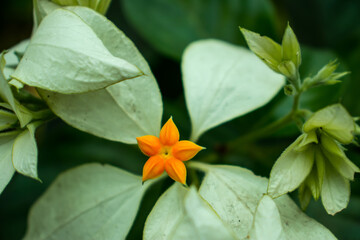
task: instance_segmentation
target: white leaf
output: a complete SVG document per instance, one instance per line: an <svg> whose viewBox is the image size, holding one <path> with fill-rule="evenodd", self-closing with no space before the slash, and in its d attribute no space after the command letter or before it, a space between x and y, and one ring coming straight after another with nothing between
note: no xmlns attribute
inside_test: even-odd
<svg viewBox="0 0 360 240"><path fill-rule="evenodd" d="M179 221L184 217L184 198L187 192L187 190L178 183L174 183L172 187L171 187L159 198L154 207L147 218L144 230L144 240L153 240L151 239L163 240L168 239L172 231L176 226Z"/></svg>
<svg viewBox="0 0 360 240"><path fill-rule="evenodd" d="M9 133L4 133L0 134L0 194L4 189L7 185L11 179L15 171L15 170L12 163L12 149L13 143L18 132L7 132Z"/></svg>
<svg viewBox="0 0 360 240"><path fill-rule="evenodd" d="M334 138L340 142L344 144L348 144L352 142L353 138L354 138L353 133L355 130L355 122L351 116L344 107L340 104L335 104L326 107L318 111L311 116L306 122L303 127L303 131L307 132L311 131L315 129L320 128Z"/></svg>
<svg viewBox="0 0 360 240"><path fill-rule="evenodd" d="M201 134L210 129L225 122L250 112L266 104L274 97L284 84L284 78L280 75L275 73L271 70L257 57L247 49L218 40L201 40L189 45L185 51L182 62L183 81L187 106L190 114L192 125L192 140L198 139Z"/></svg>
<svg viewBox="0 0 360 240"><path fill-rule="evenodd" d="M103 16L87 8L79 7L73 7L68 9L79 15L92 29L102 41L106 48L115 56L122 58L138 67L145 75L141 76L130 81L124 81L102 90L81 94L67 95L45 91L40 91L41 95L55 114L72 126L100 137L132 144L136 143L136 137L147 135L158 135L160 130L160 126L162 114L162 103L160 91L147 63L131 41L125 35Z"/></svg>
<svg viewBox="0 0 360 240"><path fill-rule="evenodd" d="M12 92L10 87L4 74L6 63L4 56L4 52L3 51L0 55L0 98L11 106L11 108L15 113L20 122L21 127L23 127L28 123L31 121L32 117L31 113L15 99Z"/></svg>
<svg viewBox="0 0 360 240"><path fill-rule="evenodd" d="M34 21L33 32L35 32L38 26L44 17L45 17L53 11L61 7L53 2L48 0L33 0L33 13Z"/></svg>
<svg viewBox="0 0 360 240"><path fill-rule="evenodd" d="M35 130L39 123L31 123L26 126L27 128L17 136L15 140L13 145L12 156L12 160L14 167L16 171L24 175L38 180L37 168L37 164L38 160L37 157L38 155L36 142L35 137Z"/></svg>
<svg viewBox="0 0 360 240"><path fill-rule="evenodd" d="M302 141L305 135L303 134L294 141L281 155L277 160L274 165L271 171L270 176L268 190L268 194L273 197L277 197L292 191L296 189L303 182L310 172L313 166L314 160L314 148L310 146L304 150L298 151L296 148Z"/></svg>
<svg viewBox="0 0 360 240"><path fill-rule="evenodd" d="M29 45L24 55L12 77L28 85L52 91L69 94L86 92L104 88L118 82L136 77L143 74L137 67L120 58L113 56L107 49L99 38L89 26L77 15L70 11L63 9L57 9L45 17L32 37Z"/></svg>
<svg viewBox="0 0 360 240"><path fill-rule="evenodd" d="M195 167L206 172L206 175L201 185L199 192L206 202L207 201L217 214L236 234L239 240L246 238L249 234L252 226L258 203L266 192L268 182L266 178L255 176L251 171L239 167L225 166L218 166L196 163L193 162L189 167ZM316 240L323 239L325 240L336 239L329 230L304 214L286 194L274 200L276 204L281 217L281 222L285 238L293 240L313 239Z"/></svg>
<svg viewBox="0 0 360 240"><path fill-rule="evenodd" d="M4 130L10 127L18 121L16 115L9 111L0 109L0 131Z"/></svg>
<svg viewBox="0 0 360 240"><path fill-rule="evenodd" d="M338 212L344 209L348 204L350 197L350 185L349 181L338 172L334 168L328 160L325 164L325 171L324 175L321 195L321 199L325 209L329 214L334 215Z"/></svg>
<svg viewBox="0 0 360 240"><path fill-rule="evenodd" d="M19 59L16 53L24 54L25 51L29 43L29 39L26 39L17 44L8 50L8 52L4 54L4 56L6 63L4 70L4 73L5 79L9 79L11 74L15 71L15 69L19 62Z"/></svg>
<svg viewBox="0 0 360 240"><path fill-rule="evenodd" d="M188 190L176 183L162 195L149 215L145 225L144 234L144 239L147 240L157 239L155 240L182 239L206 240L213 239L221 239L225 240L230 239L234 239L231 232L221 221L216 214L198 194L194 188Z"/></svg>
<svg viewBox="0 0 360 240"><path fill-rule="evenodd" d="M50 239L54 240L75 239L97 239L116 240L125 238L134 220L143 194L146 187L142 186L141 177L126 172L112 166L96 164L87 164L65 172L59 176L40 199L37 201L30 211L29 220L29 224L25 239L28 240L32 239L37 240Z"/></svg>
<svg viewBox="0 0 360 240"><path fill-rule="evenodd" d="M265 195L260 201L255 213L253 227L250 234L250 239L257 240L285 240L284 232L282 226L281 218L277 207L275 203L272 198L267 195Z"/></svg>

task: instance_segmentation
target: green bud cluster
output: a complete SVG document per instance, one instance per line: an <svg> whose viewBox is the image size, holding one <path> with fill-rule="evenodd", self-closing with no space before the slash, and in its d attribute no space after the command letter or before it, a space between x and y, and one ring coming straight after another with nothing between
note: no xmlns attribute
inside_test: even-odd
<svg viewBox="0 0 360 240"><path fill-rule="evenodd" d="M299 75L298 70L301 63L301 52L299 43L293 31L288 24L282 40L282 46L269 38L258 34L243 28L240 29L244 36L251 50L266 64L273 70L287 77L290 83L292 83L297 90L300 88Z"/></svg>
<svg viewBox="0 0 360 240"><path fill-rule="evenodd" d="M332 85L340 82L340 80L338 80L349 73L350 72L344 72L334 73L337 68L339 64L334 60L319 70L317 74L313 77L309 77L304 79L303 86L302 86L304 90L315 87L325 85Z"/></svg>
<svg viewBox="0 0 360 240"><path fill-rule="evenodd" d="M342 105L336 104L322 109L315 113L307 120L303 126L303 132L294 143L289 146L279 158L272 169L270 176L268 191L271 196L276 197L294 190L299 187L299 196L301 207L306 208L312 197L316 200L321 196L322 202L325 208L329 214L334 214L347 206L350 193L349 181L354 179L354 174L360 170L357 166L348 159L344 152L343 144L349 144L353 142L357 126L354 120Z"/></svg>
<svg viewBox="0 0 360 240"><path fill-rule="evenodd" d="M344 72L334 73L338 66L336 60L331 62L318 71L318 73L313 77L309 77L305 78L303 83L301 83L299 72L299 67L301 64L302 59L300 46L296 36L289 24L288 24L284 33L281 45L266 36L261 36L257 33L248 30L243 28L240 28L250 49L269 67L274 71L285 76L291 84L298 92L302 92L314 87L325 85L331 85L340 82L339 79L348 74L348 72ZM289 88L287 84L284 90L287 95L294 95L295 92L289 94Z"/></svg>

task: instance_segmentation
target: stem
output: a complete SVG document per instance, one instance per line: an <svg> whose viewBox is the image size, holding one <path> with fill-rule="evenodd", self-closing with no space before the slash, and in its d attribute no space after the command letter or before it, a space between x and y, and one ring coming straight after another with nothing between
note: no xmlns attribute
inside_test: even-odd
<svg viewBox="0 0 360 240"><path fill-rule="evenodd" d="M280 129L284 126L292 121L293 117L293 113L291 112L282 118L264 127L251 132L242 136L229 144L228 148L232 149L241 144L245 142L247 142L252 141L264 136L267 136L275 132Z"/></svg>
<svg viewBox="0 0 360 240"><path fill-rule="evenodd" d="M296 87L296 94L295 94L293 103L291 111L288 114L274 122L262 128L256 130L244 135L237 139L231 142L230 142L228 146L230 150L234 149L238 146L246 142L253 141L259 138L267 136L277 131L282 128L286 125L294 120L294 118L299 114L297 113L302 111L303 110L299 110L299 101L302 91L301 89Z"/></svg>

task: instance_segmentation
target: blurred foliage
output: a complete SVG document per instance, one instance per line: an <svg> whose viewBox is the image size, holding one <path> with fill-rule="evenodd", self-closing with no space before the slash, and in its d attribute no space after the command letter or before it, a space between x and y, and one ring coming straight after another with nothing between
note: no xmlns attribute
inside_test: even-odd
<svg viewBox="0 0 360 240"><path fill-rule="evenodd" d="M219 38L237 44L244 45L244 40L239 32L238 25L269 36L279 41L288 20L291 24L302 47L303 61L300 71L302 78L315 74L321 66L337 58L340 64L340 71L346 70L352 72L340 84L314 89L304 94L301 105L314 111L326 105L338 102L342 102L353 116L360 115L359 93L360 85L360 0L305 0L301 1L269 0L198 0L192 1L168 0L112 0L107 16L132 39L149 63L160 86L164 102L164 119L173 116L184 139L190 134L190 122L185 105L182 86L179 61L184 47L193 40L205 38ZM39 154L39 176L43 184L16 174L0 197L0 239L20 239L24 235L29 208L60 172L87 162L96 162L107 163L141 175L142 167L146 159L136 147L100 139L72 128L58 119L39 129L37 135ZM207 147L207 151L201 152L199 158L205 157L210 162L238 165L251 169L257 175L268 176L272 165L280 154L295 138L299 132L295 125L291 124L274 135L258 141L245 143L234 151L229 151L225 143L241 135L275 120L287 113L291 107L291 100L281 92L266 106L241 118L233 120L208 132L201 137L199 144ZM319 202L312 202L306 213L329 228L340 239L360 239L360 177L358 173L352 185L352 197L348 208L334 217L327 215ZM0 10L0 50L5 49L30 36L32 28L32 10L31 1L25 0L5 1ZM141 230L147 215L158 197L172 181L167 180L154 186L144 199L136 221L127 239L141 239ZM348 157L360 167L360 148L350 147L347 152ZM296 192L291 195L296 199Z"/></svg>

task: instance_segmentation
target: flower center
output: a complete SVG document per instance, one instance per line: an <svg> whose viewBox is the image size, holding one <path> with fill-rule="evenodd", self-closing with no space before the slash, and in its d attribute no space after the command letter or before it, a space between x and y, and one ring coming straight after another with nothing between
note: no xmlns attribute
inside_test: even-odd
<svg viewBox="0 0 360 240"><path fill-rule="evenodd" d="M172 156L172 147L168 146L163 146L159 154L165 159L166 159Z"/></svg>

